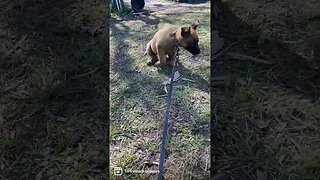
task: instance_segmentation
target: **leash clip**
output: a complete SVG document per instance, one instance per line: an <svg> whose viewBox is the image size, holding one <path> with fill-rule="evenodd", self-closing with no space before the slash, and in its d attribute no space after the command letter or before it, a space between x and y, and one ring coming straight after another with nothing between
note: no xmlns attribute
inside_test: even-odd
<svg viewBox="0 0 320 180"><path fill-rule="evenodd" d="M181 79L181 75L178 71L177 69L174 73L173 78L172 84L173 83L179 81ZM167 94L168 94L167 85L170 85L171 79L170 77L169 80L165 81L164 84L164 90L166 93Z"/></svg>

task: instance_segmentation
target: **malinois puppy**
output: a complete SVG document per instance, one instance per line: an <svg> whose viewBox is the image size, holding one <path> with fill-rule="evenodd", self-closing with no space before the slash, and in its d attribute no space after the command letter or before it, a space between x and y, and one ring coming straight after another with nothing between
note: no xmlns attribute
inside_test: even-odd
<svg viewBox="0 0 320 180"><path fill-rule="evenodd" d="M170 25L168 25L159 30L154 36L147 44L147 50L145 54L148 54L152 59L147 63L149 66L153 65L156 67L163 67L166 63L166 55L168 55L171 66L175 66L176 62L177 47L180 46L190 52L191 54L196 55L200 53L199 44L198 46L199 39L196 31L198 26L199 25L195 23L191 23L191 25L187 27L177 27Z"/></svg>

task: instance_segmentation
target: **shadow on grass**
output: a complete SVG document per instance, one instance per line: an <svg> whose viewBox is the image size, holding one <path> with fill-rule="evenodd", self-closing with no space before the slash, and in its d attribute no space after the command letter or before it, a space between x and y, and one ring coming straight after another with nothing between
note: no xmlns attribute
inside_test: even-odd
<svg viewBox="0 0 320 180"><path fill-rule="evenodd" d="M108 162L106 144L103 144L103 138L106 130L107 114L107 96L106 92L107 82L107 68L103 55L106 50L106 37L100 25L105 21L106 5L104 1L97 1L93 3L84 3L80 1L61 1L51 0L47 1L2 1L1 18L5 24L0 28L5 35L0 37L5 46L0 47L4 54L1 58L1 84L5 90L1 97L1 103L6 105L1 107L1 114L5 120L0 129L1 135L0 144L1 164L5 166L1 170L1 179L32 179L41 178L46 179L53 178L68 179L73 178L78 179L91 177L95 179L105 179Z"/></svg>
<svg viewBox="0 0 320 180"><path fill-rule="evenodd" d="M320 98L320 94L316 92L319 91L320 81L320 74L319 70L314 68L316 66L315 62L311 62L300 56L291 52L286 46L288 45L281 42L269 41L259 46L257 43L259 36L258 30L254 30L254 28L242 23L228 8L224 7L224 21L219 23L220 35L226 39L227 43L236 43L240 44L230 51L237 51L241 53L250 54L255 57L265 58L275 63L276 64L271 66L265 65L255 65L257 72L262 70L271 71L274 73L276 83L281 85L307 97L315 101ZM241 31L234 32L234 28L241 28ZM239 46L243 48L239 50ZM231 23L225 23L229 21ZM232 36L228 35L232 33Z"/></svg>
<svg viewBox="0 0 320 180"><path fill-rule="evenodd" d="M308 163L307 159L314 157L313 151L317 149L311 141L303 141L309 148L294 144L300 137L320 138L314 127L319 127L319 122L306 117L320 118L316 111L309 109L302 104L307 104L311 107L318 107L320 80L319 70L313 69L315 65L300 56L289 51L287 47L280 42L269 41L262 45L258 46L259 30L242 22L228 7L218 3L224 21L218 21L219 33L225 40L227 46L232 43L237 42L229 51L236 52L254 57L266 59L275 63L273 65L259 64L248 61L240 61L227 55L222 57L217 61L213 62L213 76L220 77L229 77L221 86L213 87L213 105L217 122L213 126L211 150L213 162L212 175L220 178L255 179L262 174L269 179L298 179L302 177L311 179L320 176L316 172L319 166L306 166ZM298 133L292 129L301 118L297 126L301 127L303 122L310 123ZM269 107L272 103L276 104L283 98L281 106ZM287 123L281 130L277 130L283 122ZM286 160L280 161L282 155L286 153ZM285 102L286 98L292 101ZM301 152L307 153L301 156ZM308 114L303 116L300 114ZM314 161L319 162L319 159Z"/></svg>

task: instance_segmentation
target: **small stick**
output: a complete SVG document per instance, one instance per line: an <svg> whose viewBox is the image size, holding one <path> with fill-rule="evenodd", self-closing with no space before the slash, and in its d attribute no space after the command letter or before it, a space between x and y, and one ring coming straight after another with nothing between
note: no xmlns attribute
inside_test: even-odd
<svg viewBox="0 0 320 180"><path fill-rule="evenodd" d="M166 97L168 95L166 94L164 95L160 95L156 96L157 98Z"/></svg>
<svg viewBox="0 0 320 180"><path fill-rule="evenodd" d="M245 55L237 53L232 52L228 52L227 55L231 56L233 58L240 60L246 60L246 59L250 60L254 62L265 64L266 64L270 65L274 63L272 62L260 59Z"/></svg>
<svg viewBox="0 0 320 180"><path fill-rule="evenodd" d="M229 50L232 46L236 44L237 43L233 43L224 49L220 51L213 56L213 60L215 60L219 57L221 56Z"/></svg>
<svg viewBox="0 0 320 180"><path fill-rule="evenodd" d="M181 78L181 80L187 81L195 83L195 81L190 79L185 78Z"/></svg>
<svg viewBox="0 0 320 180"><path fill-rule="evenodd" d="M70 80L75 80L89 75L93 74L102 68L103 67L99 67L97 68L96 68L86 73L82 74L77 74L73 76L70 77Z"/></svg>

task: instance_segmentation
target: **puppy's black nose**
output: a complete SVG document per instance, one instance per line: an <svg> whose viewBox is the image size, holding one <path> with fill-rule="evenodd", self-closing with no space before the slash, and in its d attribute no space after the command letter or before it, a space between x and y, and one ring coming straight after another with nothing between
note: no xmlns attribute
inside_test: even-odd
<svg viewBox="0 0 320 180"><path fill-rule="evenodd" d="M199 49L195 51L193 55L196 55L200 54L200 49Z"/></svg>

